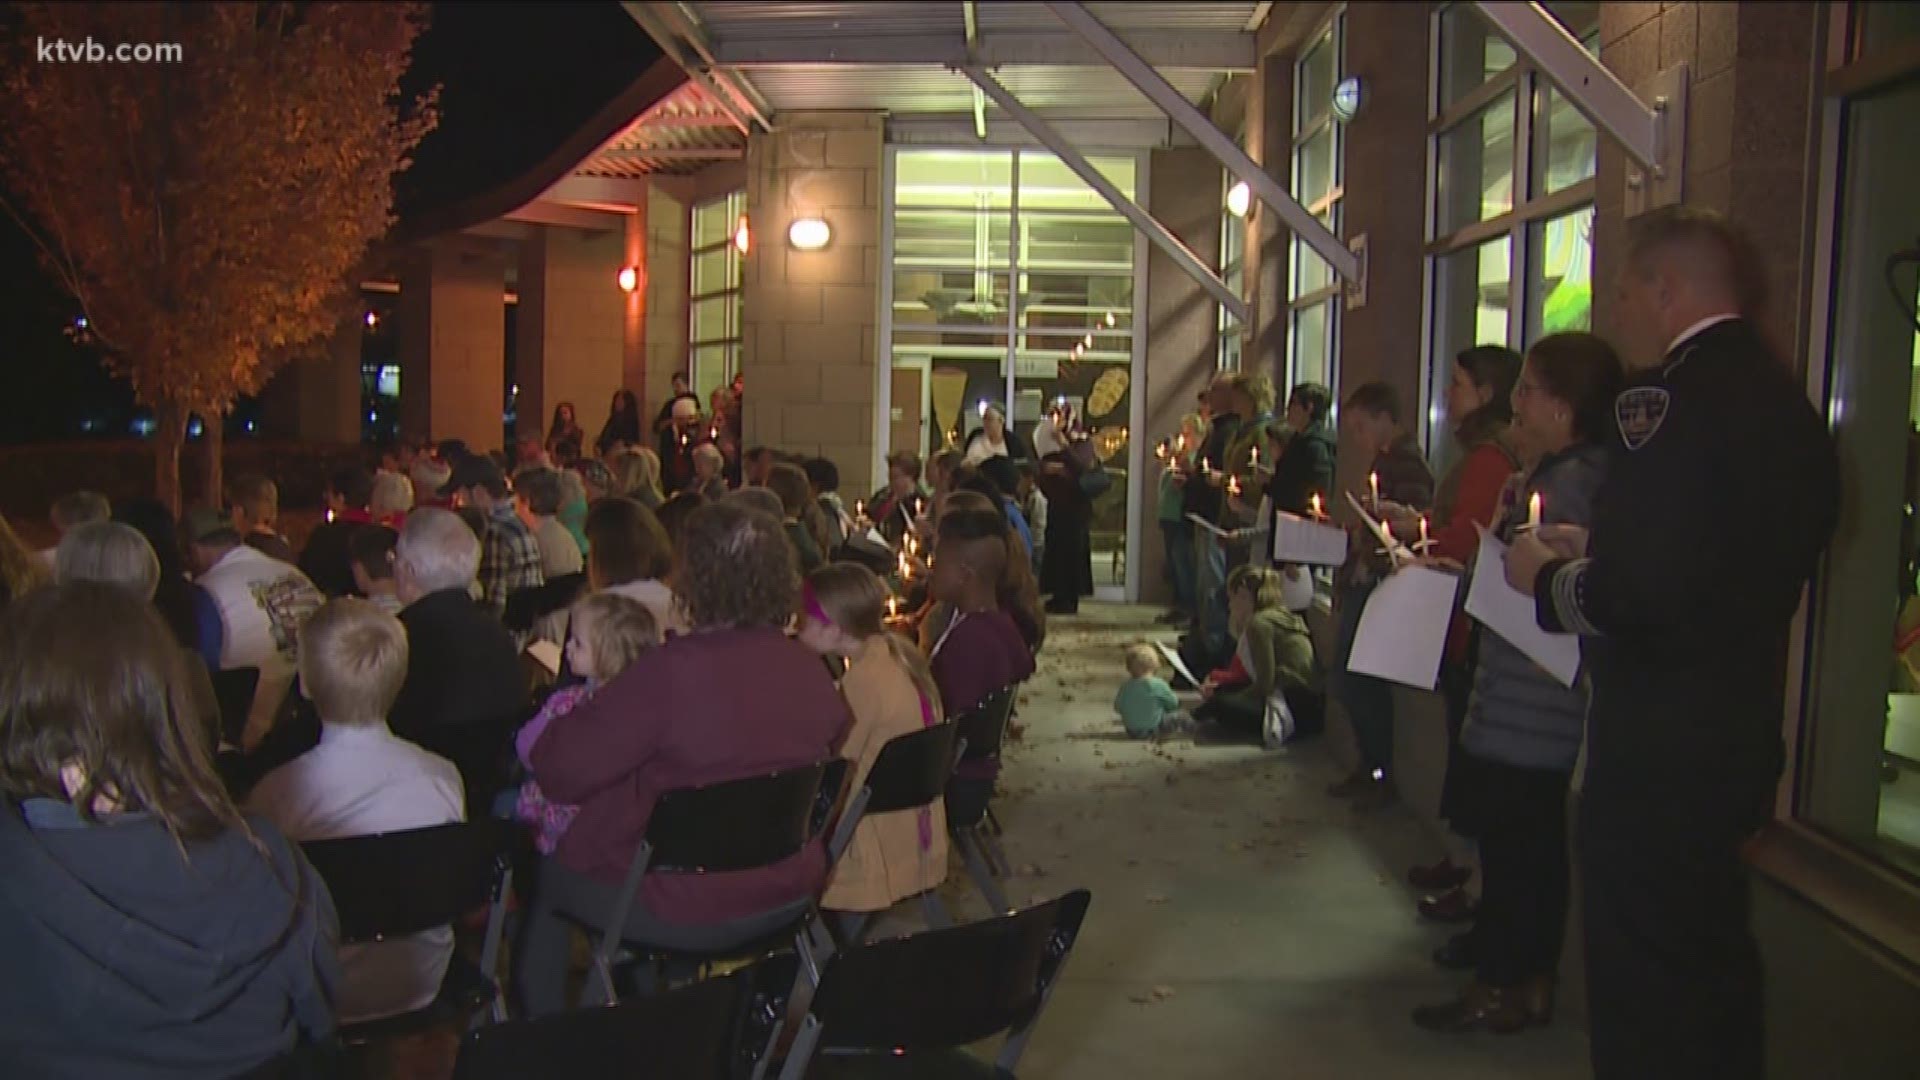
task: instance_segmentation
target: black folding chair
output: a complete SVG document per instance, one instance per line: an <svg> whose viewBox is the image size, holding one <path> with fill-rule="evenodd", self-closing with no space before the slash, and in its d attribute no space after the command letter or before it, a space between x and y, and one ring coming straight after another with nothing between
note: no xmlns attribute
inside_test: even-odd
<svg viewBox="0 0 1920 1080"><path fill-rule="evenodd" d="M708 960L744 957L774 951L791 938L812 980L818 977L810 930L817 911L817 896L805 897L745 922L756 929L733 936L724 927L710 928L713 946L698 950L628 939L625 926L642 881L650 873L720 873L764 868L799 853L827 829L850 763L836 759L770 774L666 792L657 798L643 838L605 921L597 925L584 913L568 912L596 937L593 960L607 1004L618 1002L613 968L629 945L630 955L655 959L670 956ZM858 818L858 807L849 806L850 816Z"/></svg>
<svg viewBox="0 0 1920 1080"><path fill-rule="evenodd" d="M260 673L257 667L245 667L209 672L220 716L220 731L222 742L233 747L240 747L258 684Z"/></svg>
<svg viewBox="0 0 1920 1080"><path fill-rule="evenodd" d="M494 1020L505 1020L504 1000L498 980L498 960L508 897L511 891L511 854L515 826L495 818L369 836L306 842L301 847L333 897L343 944L366 943L454 924L484 905L489 909L478 967L455 949L436 999L424 1008L392 1017L344 1026L339 1039L353 1045L413 1032L490 1005Z"/></svg>
<svg viewBox="0 0 1920 1080"><path fill-rule="evenodd" d="M733 1080L762 1077L784 1022L798 962L792 955L772 957L729 975L606 1008L579 1009L537 1019L489 1025L465 1036L457 1061L453 1080L525 1080L532 1077L564 1077L570 1080L623 1080L638 1075L693 1080Z"/></svg>
<svg viewBox="0 0 1920 1080"><path fill-rule="evenodd" d="M843 814L828 847L831 862L836 863L852 841L862 816L928 807L941 798L965 744L955 723L942 723L892 738L882 747L863 783ZM952 921L931 889L920 896L930 926L950 925ZM845 938L857 942L864 918L851 919Z"/></svg>
<svg viewBox="0 0 1920 1080"><path fill-rule="evenodd" d="M997 874L1011 873L1003 850L985 828L993 782L956 777L948 783L946 802L947 826L954 843L959 847L971 878L996 913L1008 911L1010 906L996 879ZM959 763L998 759L1015 701L1017 685L994 692L972 709L954 720L965 746Z"/></svg>
<svg viewBox="0 0 1920 1080"><path fill-rule="evenodd" d="M1090 901L1090 892L1078 889L1050 902L980 922L849 948L830 960L779 1076L780 1080L840 1075L851 1072L916 1077L948 1073L941 1066L973 1062L975 1075L988 1070L960 1048L1004 1031L1008 1036L992 1067L992 1076L1011 1078L1077 936Z"/></svg>

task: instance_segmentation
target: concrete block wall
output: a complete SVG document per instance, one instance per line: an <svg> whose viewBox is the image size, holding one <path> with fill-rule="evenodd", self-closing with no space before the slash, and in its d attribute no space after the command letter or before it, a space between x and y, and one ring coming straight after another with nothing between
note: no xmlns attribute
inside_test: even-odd
<svg viewBox="0 0 1920 1080"><path fill-rule="evenodd" d="M448 235L415 245L400 257L401 418L404 433L441 440L458 438L476 450L497 448L503 443L505 388L505 257L494 240Z"/></svg>
<svg viewBox="0 0 1920 1080"><path fill-rule="evenodd" d="M1681 61L1691 65L1683 197L1688 204L1719 210L1750 235L1761 254L1772 303L1763 321L1777 348L1804 370L1806 348L1801 299L1805 284L1810 185L1818 179L1809 168L1815 112L1811 106L1815 73L1825 66L1817 52L1822 5L1808 2L1752 3L1682 2L1601 4L1601 60L1631 87ZM1601 138L1598 152L1594 266L1596 331L1616 331L1611 284L1619 272L1625 238L1624 199L1629 160L1612 140Z"/></svg>
<svg viewBox="0 0 1920 1080"><path fill-rule="evenodd" d="M1210 294L1157 247L1149 247L1144 308L1146 347L1146 430L1158 438L1177 431L1180 418L1195 408L1196 395L1209 384L1215 372L1217 356L1217 304ZM1153 151L1149 158L1148 210L1208 265L1217 269L1222 227L1221 167L1208 151L1195 147ZM1154 515L1157 499L1159 468L1150 456L1132 495L1143 507L1139 544L1141 600L1164 603L1171 595L1163 580L1166 548Z"/></svg>
<svg viewBox="0 0 1920 1080"><path fill-rule="evenodd" d="M522 436L545 430L556 403L571 401L584 428L601 416L614 390L622 385L624 360L624 316L630 299L618 286L618 273L626 258L626 234L533 225L519 252L516 370Z"/></svg>
<svg viewBox="0 0 1920 1080"><path fill-rule="evenodd" d="M286 364L265 387L261 397L263 436L319 443L358 443L362 434L361 367L362 340L365 327L360 309L345 318L329 339L315 344L309 354Z"/></svg>
<svg viewBox="0 0 1920 1080"><path fill-rule="evenodd" d="M779 130L750 139L747 152L747 209L753 239L744 272L742 369L746 380L744 442L829 458L839 467L844 491L865 493L877 485L872 464L882 345L879 341L881 186L885 149L884 117L874 112L783 113ZM785 238L791 221L800 217L820 217L830 225L832 237L826 248L808 253L792 249Z"/></svg>

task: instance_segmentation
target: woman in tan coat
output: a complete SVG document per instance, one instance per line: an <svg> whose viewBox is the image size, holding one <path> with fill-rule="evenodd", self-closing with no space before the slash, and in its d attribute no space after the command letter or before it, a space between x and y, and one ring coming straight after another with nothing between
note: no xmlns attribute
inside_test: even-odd
<svg viewBox="0 0 1920 1080"><path fill-rule="evenodd" d="M942 721L940 699L924 660L911 642L886 630L883 619L888 589L874 573L855 563L833 563L809 573L803 593L799 640L824 656L844 658L849 664L839 686L854 716L839 753L855 765L850 790L858 790L887 741ZM931 807L868 815L861 820L850 845L832 872L821 906L830 911L875 913L940 885L947 871L947 840L943 806L937 799Z"/></svg>

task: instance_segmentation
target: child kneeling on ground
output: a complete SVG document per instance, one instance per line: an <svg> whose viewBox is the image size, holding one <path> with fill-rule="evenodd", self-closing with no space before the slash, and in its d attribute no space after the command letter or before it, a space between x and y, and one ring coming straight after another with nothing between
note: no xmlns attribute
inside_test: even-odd
<svg viewBox="0 0 1920 1080"><path fill-rule="evenodd" d="M1123 660L1130 678L1117 692L1114 705L1129 736L1138 739L1174 733L1185 728L1179 702L1169 684L1157 675L1162 661L1158 651L1152 644L1141 642L1126 647Z"/></svg>
<svg viewBox="0 0 1920 1080"><path fill-rule="evenodd" d="M1280 571L1247 565L1236 570L1228 577L1229 623L1238 633L1236 657L1249 675L1249 681L1234 688L1216 687L1211 679L1200 688L1204 701L1195 711L1195 719L1238 735L1259 737L1270 747L1281 745L1295 737L1319 734L1325 720L1321 674L1305 619L1285 606L1284 580Z"/></svg>

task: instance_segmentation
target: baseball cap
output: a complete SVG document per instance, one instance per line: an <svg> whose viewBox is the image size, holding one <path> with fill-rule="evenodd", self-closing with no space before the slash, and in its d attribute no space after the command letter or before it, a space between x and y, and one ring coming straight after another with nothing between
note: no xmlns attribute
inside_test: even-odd
<svg viewBox="0 0 1920 1080"><path fill-rule="evenodd" d="M439 488L438 495L444 498L458 491L476 487L483 487L495 497L504 497L508 491L504 474L500 468L490 457L479 455L470 455L454 462L450 479Z"/></svg>
<svg viewBox="0 0 1920 1080"><path fill-rule="evenodd" d="M187 510L182 521L182 529L187 541L194 543L202 543L222 536L236 541L240 537L231 517L218 507L199 506Z"/></svg>

